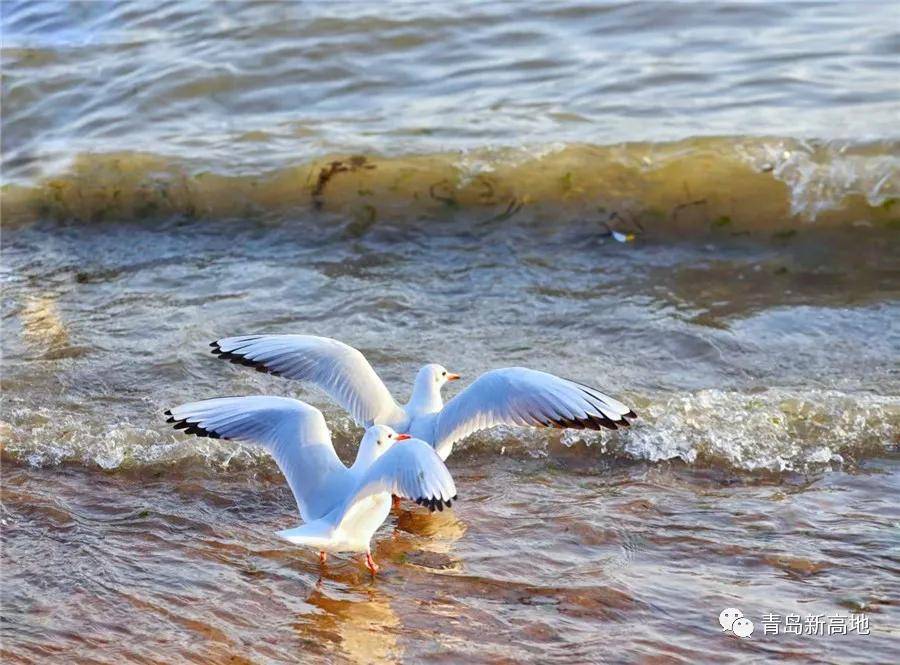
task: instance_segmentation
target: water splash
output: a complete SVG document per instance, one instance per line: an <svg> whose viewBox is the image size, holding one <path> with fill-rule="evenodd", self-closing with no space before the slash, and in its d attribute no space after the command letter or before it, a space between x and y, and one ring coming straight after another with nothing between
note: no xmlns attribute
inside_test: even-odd
<svg viewBox="0 0 900 665"><path fill-rule="evenodd" d="M882 454L896 444L900 425L900 402L897 398L829 391L793 391L785 389L771 389L756 393L741 393L711 389L666 397L652 402L642 411L643 421L626 435L612 439L572 432L564 434L565 443L572 445L580 441L599 446L606 452L654 462L675 459L694 465L723 467L746 471L798 471L856 462L863 458Z"/></svg>
<svg viewBox="0 0 900 665"><path fill-rule="evenodd" d="M741 471L801 471L857 462L896 447L900 424L900 399L834 391L799 391L772 389L754 394L712 390L656 396L638 409L641 417L632 429L613 433L502 427L480 432L457 444L456 450L476 454L546 457L557 440L567 446L587 444L586 454L656 462L676 459L691 465L721 467ZM274 466L267 453L252 445L186 437L151 423L108 422L64 413L49 414L23 409L7 413L3 450L5 458L40 468L68 463L111 470L189 462L216 468L249 469ZM329 421L340 455L352 460L359 430L345 415Z"/></svg>

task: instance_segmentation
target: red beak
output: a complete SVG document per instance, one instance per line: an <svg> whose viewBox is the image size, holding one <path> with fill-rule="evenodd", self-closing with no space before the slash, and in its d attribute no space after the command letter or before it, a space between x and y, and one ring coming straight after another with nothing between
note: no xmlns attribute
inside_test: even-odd
<svg viewBox="0 0 900 665"><path fill-rule="evenodd" d="M448 373L446 377L447 381L455 381L460 379L461 378L459 374L453 373Z"/></svg>
<svg viewBox="0 0 900 665"><path fill-rule="evenodd" d="M395 435L395 440L400 441L409 439L413 438L408 434L403 433L399 433Z"/></svg>

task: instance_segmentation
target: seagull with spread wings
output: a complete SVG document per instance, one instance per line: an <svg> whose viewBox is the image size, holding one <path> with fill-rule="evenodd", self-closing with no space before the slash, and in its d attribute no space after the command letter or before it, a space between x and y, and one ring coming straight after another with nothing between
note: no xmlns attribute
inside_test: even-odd
<svg viewBox="0 0 900 665"><path fill-rule="evenodd" d="M223 359L291 379L309 381L326 392L347 410L358 424L365 427L382 424L430 443L443 461L451 454L454 443L476 431L500 424L598 430L627 427L636 415L631 408L594 388L540 371L518 367L490 370L444 405L440 390L448 382L460 377L438 364L427 364L417 372L409 402L400 406L360 351L335 339L299 334L228 336L211 343L213 353Z"/></svg>
<svg viewBox="0 0 900 665"><path fill-rule="evenodd" d="M181 405L165 412L174 427L196 436L249 441L264 447L273 457L289 484L304 524L277 534L292 543L316 548L324 564L327 552L365 552L366 567L374 574L379 570L371 555L370 542L373 534L389 515L392 495L411 499L433 511L450 506L457 494L453 479L432 446L405 433L398 433L386 424L371 424L362 438L355 462L348 468L339 460L332 443L330 433L321 411L299 400L269 395L210 399Z"/></svg>

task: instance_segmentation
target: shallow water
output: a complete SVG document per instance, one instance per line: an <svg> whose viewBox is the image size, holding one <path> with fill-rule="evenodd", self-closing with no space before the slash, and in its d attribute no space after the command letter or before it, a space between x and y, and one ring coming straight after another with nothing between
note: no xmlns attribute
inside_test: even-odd
<svg viewBox="0 0 900 665"><path fill-rule="evenodd" d="M767 243L738 239L716 244L620 244L578 228L540 234L503 225L434 235L431 227L378 228L357 239L296 224L274 227L192 223L161 227L34 227L6 235L4 251L4 601L7 656L110 659L289 660L300 652L313 660L515 659L629 661L657 658L696 662L721 651L737 658L849 661L863 647L869 660L889 661L897 640L897 436L900 413L896 393L897 253L869 237L852 243L816 234ZM408 509L378 532L375 550L385 569L375 582L351 559L340 556L322 573L314 554L280 544L272 532L296 523L289 491L266 453L233 444L185 437L167 429L160 412L177 402L218 395L264 393L297 395L324 407L344 459L352 458L357 430L327 399L294 383L224 363L207 352L209 339L250 330L303 330L340 337L362 348L400 398L422 359L437 360L471 378L487 367L524 364L595 383L633 404L642 417L629 432L601 435L500 429L471 437L450 460L462 496L453 511L433 517ZM717 612L735 604L748 615L867 612L871 636L777 638L741 643L717 630Z"/></svg>
<svg viewBox="0 0 900 665"><path fill-rule="evenodd" d="M898 173L893 6L742 4L467 5L455 12L392 4L389 11L282 4L217 5L204 13L193 3L59 5L4 2L3 14L2 461L2 655L5 662L723 662L893 662L900 637L900 511L900 439ZM632 405L641 417L629 431L594 433L499 429L469 437L448 460L461 494L452 510L431 516L408 504L377 533L373 548L383 570L374 581L352 557L333 557L323 571L314 553L287 546L272 534L297 522L289 490L268 455L250 446L183 436L165 426L162 410L193 398L259 393L295 395L324 409L342 459L351 460L360 431L325 396L301 385L224 363L209 354L209 340L249 332L304 332L337 337L360 348L402 401L420 363L439 361L469 381L488 368L522 364L594 384ZM867 616L870 635L763 635L761 618L768 614ZM747 641L721 631L718 614L736 606L757 624Z"/></svg>
<svg viewBox="0 0 900 665"><path fill-rule="evenodd" d="M760 482L666 465L588 463L580 456L561 456L552 462L464 457L452 466L465 496L454 510L434 516L406 511L378 538L374 556L384 565L376 581L357 563L334 562L321 571L315 554L285 545L270 534L294 520L290 494L276 477L247 479L243 474L199 471L104 475L73 468L38 475L20 468L6 471L6 598L6 658L218 662L382 662L401 661L700 662L790 660L797 662L890 662L896 652L897 607L896 502L898 459L884 459L858 472ZM755 619L769 612L802 615L866 612L872 621L869 636L734 638L718 629L718 612L735 604Z"/></svg>

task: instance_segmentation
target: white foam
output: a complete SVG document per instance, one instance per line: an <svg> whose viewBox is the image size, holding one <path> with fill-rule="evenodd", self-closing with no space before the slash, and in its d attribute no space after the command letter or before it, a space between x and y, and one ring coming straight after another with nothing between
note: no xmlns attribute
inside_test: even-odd
<svg viewBox="0 0 900 665"><path fill-rule="evenodd" d="M812 222L823 212L839 208L845 199L855 195L862 196L871 207L879 206L900 193L900 157L887 150L879 150L877 154L865 154L865 147L838 142L810 142L795 140L777 140L769 142L757 142L738 144L737 151L759 171L769 171L789 188L791 213Z"/></svg>
<svg viewBox="0 0 900 665"><path fill-rule="evenodd" d="M638 409L640 417L631 429L615 432L563 431L532 428L500 427L480 432L457 444L456 449L537 458L548 456L551 442L557 437L565 445L587 444L597 454L657 462L676 459L691 465L726 467L743 471L799 471L833 466L884 453L894 443L900 426L900 400L896 397L825 390L798 390L776 388L754 393L714 389L652 396L648 405ZM216 468L270 466L270 456L256 447L228 441L191 437L169 429L161 419L157 427L126 422L108 423L63 413L38 415L21 411L9 414L12 422L5 425L5 454L35 467L73 463L108 470L175 463L190 459ZM339 452L353 452L358 430L346 416L330 417L330 423Z"/></svg>

